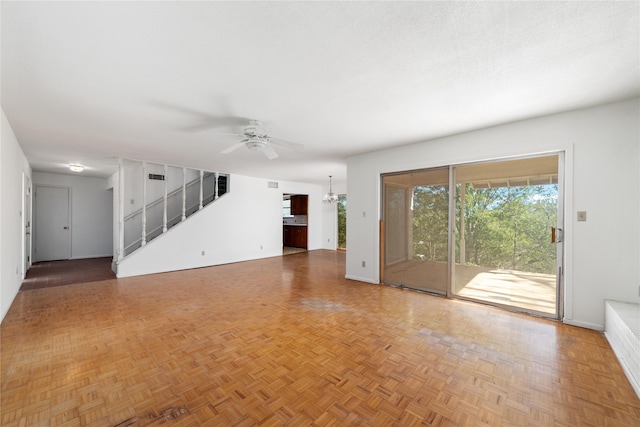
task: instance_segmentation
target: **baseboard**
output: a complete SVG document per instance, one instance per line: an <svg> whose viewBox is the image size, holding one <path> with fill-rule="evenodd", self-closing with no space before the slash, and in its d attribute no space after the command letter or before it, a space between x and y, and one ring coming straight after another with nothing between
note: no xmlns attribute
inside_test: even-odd
<svg viewBox="0 0 640 427"><path fill-rule="evenodd" d="M562 322L569 325L590 329L595 330L601 332L605 331L604 330L604 325L594 324L592 323L573 320L574 319L563 318Z"/></svg>
<svg viewBox="0 0 640 427"><path fill-rule="evenodd" d="M112 258L114 254L110 253L109 254L103 255L95 255L79 256L71 257L70 260L92 259L95 258Z"/></svg>
<svg viewBox="0 0 640 427"><path fill-rule="evenodd" d="M374 284L379 284L379 282L366 278L359 277L350 275L345 275L345 278L351 280L352 280L369 283Z"/></svg>

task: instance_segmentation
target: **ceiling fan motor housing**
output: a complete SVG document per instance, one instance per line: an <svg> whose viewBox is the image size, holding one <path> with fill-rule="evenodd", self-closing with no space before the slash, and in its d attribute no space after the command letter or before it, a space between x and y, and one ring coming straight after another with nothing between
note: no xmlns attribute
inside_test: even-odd
<svg viewBox="0 0 640 427"><path fill-rule="evenodd" d="M267 140L265 139L261 139L257 137L253 137L255 138L250 138L246 143L247 148L248 148L252 150L261 151L266 146Z"/></svg>

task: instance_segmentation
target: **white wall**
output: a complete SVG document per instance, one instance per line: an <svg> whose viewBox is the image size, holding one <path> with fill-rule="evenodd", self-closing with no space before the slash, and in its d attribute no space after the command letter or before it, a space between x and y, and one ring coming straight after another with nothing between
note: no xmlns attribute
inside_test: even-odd
<svg viewBox="0 0 640 427"><path fill-rule="evenodd" d="M120 262L117 268L117 277L124 277L208 266L281 255L282 251L282 193L308 194L308 250L324 248L322 242L326 235L322 212L322 186L294 182L278 181L279 189L268 188L269 180L238 175L230 175L230 191L215 202L190 217L184 222L167 231L164 235L152 241Z"/></svg>
<svg viewBox="0 0 640 427"><path fill-rule="evenodd" d="M32 172L12 129L3 111L2 110L0 126L0 242L0 321L4 318L20 288L24 272L22 259L23 237L22 209L23 195L23 173L26 177L31 178Z"/></svg>
<svg viewBox="0 0 640 427"><path fill-rule="evenodd" d="M38 186L57 186L70 188L71 207L71 259L102 257L108 257L112 256L113 193L110 189L110 181L106 178L87 177L80 175L71 175L33 172L33 185L34 189ZM34 213L37 202L37 194L34 203ZM36 251L33 259L38 260Z"/></svg>
<svg viewBox="0 0 640 427"><path fill-rule="evenodd" d="M547 116L387 150L352 157L348 159L347 260L347 278L379 283L379 257L380 173L424 168L559 150L566 150L565 221L565 322L601 330L604 326L604 299L610 299L629 302L639 302L640 218L640 132L639 128L640 98L588 109ZM587 222L576 223L576 214L578 210L588 212Z"/></svg>

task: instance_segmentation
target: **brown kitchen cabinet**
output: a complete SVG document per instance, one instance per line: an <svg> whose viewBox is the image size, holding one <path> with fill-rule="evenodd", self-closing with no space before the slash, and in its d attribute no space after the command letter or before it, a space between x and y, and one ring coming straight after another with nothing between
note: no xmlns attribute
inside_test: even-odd
<svg viewBox="0 0 640 427"><path fill-rule="evenodd" d="M290 211L292 215L307 215L308 209L308 195L292 195L290 199L291 200L290 205Z"/></svg>
<svg viewBox="0 0 640 427"><path fill-rule="evenodd" d="M292 226L284 225L283 228L283 245L285 246L292 247L307 248L307 226Z"/></svg>

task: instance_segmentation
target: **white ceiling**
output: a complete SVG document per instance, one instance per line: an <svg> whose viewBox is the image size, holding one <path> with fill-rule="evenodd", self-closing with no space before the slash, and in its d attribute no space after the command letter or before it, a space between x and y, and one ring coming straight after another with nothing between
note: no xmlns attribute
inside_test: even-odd
<svg viewBox="0 0 640 427"><path fill-rule="evenodd" d="M66 173L69 162L87 165L87 175L106 176L115 171L116 158L123 157L267 178L326 184L330 173L338 183L346 180L346 158L351 155L421 141L503 123L624 99L640 95L640 2L81 2L1 2L1 104L33 170ZM219 153L236 141L222 133L238 131L242 128L200 127L217 123L215 118L233 116L263 120L271 135L306 145L302 152L281 148L275 161L243 148L227 155Z"/></svg>

